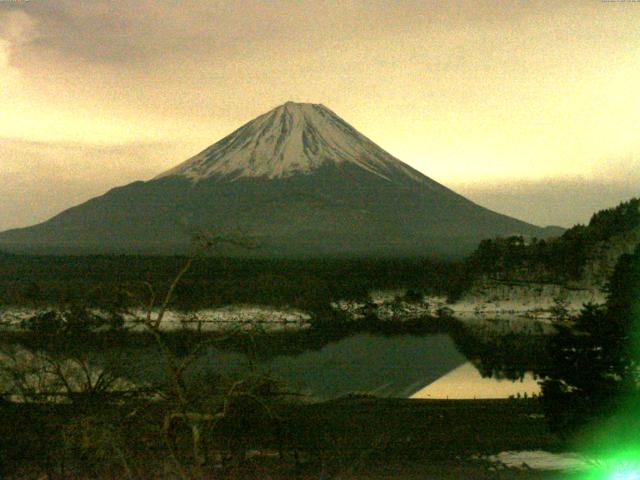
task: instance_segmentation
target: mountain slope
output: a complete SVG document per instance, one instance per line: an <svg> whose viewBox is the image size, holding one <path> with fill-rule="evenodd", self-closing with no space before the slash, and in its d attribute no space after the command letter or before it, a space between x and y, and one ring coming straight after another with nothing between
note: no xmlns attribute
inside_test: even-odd
<svg viewBox="0 0 640 480"><path fill-rule="evenodd" d="M114 252L173 253L186 249L193 234L198 231L237 232L258 239L260 246L252 255L322 256L327 255L460 255L470 252L481 239L514 234L544 237L546 230L478 206L393 157L323 106L289 102L253 120L189 160L147 182L137 182L118 188L62 213L39 225L0 233L0 248L16 251L91 253Z"/></svg>

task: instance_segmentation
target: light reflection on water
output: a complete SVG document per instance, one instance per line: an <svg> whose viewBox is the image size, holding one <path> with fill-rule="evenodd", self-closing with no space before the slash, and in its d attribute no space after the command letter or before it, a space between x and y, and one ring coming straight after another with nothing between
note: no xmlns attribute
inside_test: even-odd
<svg viewBox="0 0 640 480"><path fill-rule="evenodd" d="M465 329L465 334L443 333L420 335L387 335L366 333L354 334L327 344L321 348L294 355L280 355L261 362L259 367L285 382L289 387L307 394L309 399L324 400L354 393L385 397L449 399L482 399L532 396L540 393L539 386L531 373L525 373L530 363L516 364L525 357L538 356L540 347L537 336L530 335L520 336L486 335L486 331L474 329L474 335ZM221 365L230 352L210 351L209 358L199 368L209 369L216 364ZM478 368L502 377L503 362L508 365L504 372L512 379L483 377ZM506 343L496 342L496 338L510 338ZM498 360L494 365L487 355ZM519 348L527 344L530 348Z"/></svg>
<svg viewBox="0 0 640 480"><path fill-rule="evenodd" d="M416 399L488 399L531 396L540 394L540 387L531 373L526 373L522 380L513 381L506 379L484 378L471 362L467 362L422 388L410 397Z"/></svg>

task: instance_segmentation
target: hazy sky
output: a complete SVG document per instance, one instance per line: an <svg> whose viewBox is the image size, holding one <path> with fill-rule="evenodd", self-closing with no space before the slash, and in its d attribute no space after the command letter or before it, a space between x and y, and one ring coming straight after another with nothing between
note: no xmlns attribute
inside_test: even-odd
<svg viewBox="0 0 640 480"><path fill-rule="evenodd" d="M0 230L34 223L122 183L149 178L205 148L245 122L288 100L323 103L399 159L485 206L538 224L586 222L595 209L611 206L640 192L640 3L592 0L432 0L344 1L52 0L0 0Z"/></svg>

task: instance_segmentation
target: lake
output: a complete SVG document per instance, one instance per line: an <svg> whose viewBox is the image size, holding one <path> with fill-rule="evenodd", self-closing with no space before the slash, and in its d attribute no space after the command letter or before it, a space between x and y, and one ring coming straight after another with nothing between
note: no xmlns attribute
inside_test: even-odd
<svg viewBox="0 0 640 480"><path fill-rule="evenodd" d="M377 333L356 333L300 353L271 355L266 358L257 358L233 351L210 348L188 369L188 378L196 381L212 373L240 377L254 371L266 373L284 382L289 390L304 394L310 400L327 400L351 394L373 395L383 397L449 399L498 398L539 394L538 385L528 369L529 361L526 356L534 355L537 338L529 335L499 334L487 335L485 330L475 328L476 336L459 330L453 333L385 335ZM158 381L163 380L163 364L154 347L133 349L122 352L112 364L119 374L137 382ZM508 365L495 364L491 353Z"/></svg>
<svg viewBox="0 0 640 480"><path fill-rule="evenodd" d="M406 323L381 322L365 332L357 325L344 328L342 324L312 325L300 329L272 331L255 338L261 353L250 355L240 353L248 349L230 347L205 349L187 371L187 379L201 381L212 374L240 378L255 370L283 381L288 390L302 394L310 400L326 400L352 394L386 397L445 399L503 398L539 394L539 388L533 374L544 357L544 345L553 329L550 324L533 320L512 319L464 320L448 319L444 321L418 322L408 327ZM107 367L121 377L138 383L165 382L163 361L154 342L134 346L125 341L118 346L95 353L86 348L95 367ZM180 336L180 331L176 330L167 335ZM145 335L142 328L137 335Z"/></svg>

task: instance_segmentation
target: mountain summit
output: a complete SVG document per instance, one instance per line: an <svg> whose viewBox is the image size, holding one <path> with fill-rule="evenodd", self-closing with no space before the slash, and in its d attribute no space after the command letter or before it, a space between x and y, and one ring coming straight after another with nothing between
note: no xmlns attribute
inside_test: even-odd
<svg viewBox="0 0 640 480"><path fill-rule="evenodd" d="M547 230L491 211L475 204L400 161L375 144L323 105L288 102L258 117L180 165L146 182L137 182L117 188L66 211L39 225L0 233L0 250L64 253L176 253L185 251L196 232L240 232L259 241L260 247L251 255L302 256L422 256L463 255L473 250L481 239L516 234L541 237L547 236Z"/></svg>
<svg viewBox="0 0 640 480"><path fill-rule="evenodd" d="M307 174L324 165L349 163L389 181L420 181L426 178L392 156L356 130L330 110L321 104L287 102L253 120L185 162L157 177L182 176L196 182L212 178L235 180L242 177L265 177L270 179L287 177L300 173Z"/></svg>

